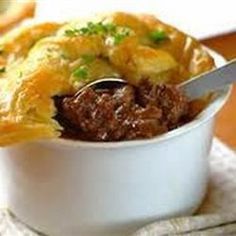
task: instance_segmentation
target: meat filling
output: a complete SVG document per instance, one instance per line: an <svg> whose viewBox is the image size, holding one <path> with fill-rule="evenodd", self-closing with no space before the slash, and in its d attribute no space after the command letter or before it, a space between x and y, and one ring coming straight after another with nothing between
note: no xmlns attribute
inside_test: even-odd
<svg viewBox="0 0 236 236"><path fill-rule="evenodd" d="M147 81L142 81L139 87L135 87L130 85L126 85L122 88L105 90L96 90L88 88L78 95L64 97L60 97L55 98L58 114L56 118L64 128L62 137L92 141L113 141L128 140L150 138L168 131L186 122L188 116L189 104L186 98L175 86L169 85L152 85Z"/></svg>

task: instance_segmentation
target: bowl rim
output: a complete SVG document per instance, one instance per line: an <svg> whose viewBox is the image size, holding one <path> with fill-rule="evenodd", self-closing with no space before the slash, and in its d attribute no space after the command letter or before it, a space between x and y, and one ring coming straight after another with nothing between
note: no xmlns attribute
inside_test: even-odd
<svg viewBox="0 0 236 236"><path fill-rule="evenodd" d="M57 138L49 140L44 141L46 140L36 141L44 144L53 145L58 145L61 147L94 148L110 149L115 148L119 148L132 147L156 143L161 143L177 137L204 124L206 122L211 118L220 110L227 100L230 94L232 86L227 86L217 92L216 96L212 102L192 121L168 132L154 137L149 139L129 140L122 141L104 142L96 142L76 140L69 139ZM224 65L226 62L225 58L216 52L206 47L204 48L208 51L215 61L216 65L219 66Z"/></svg>

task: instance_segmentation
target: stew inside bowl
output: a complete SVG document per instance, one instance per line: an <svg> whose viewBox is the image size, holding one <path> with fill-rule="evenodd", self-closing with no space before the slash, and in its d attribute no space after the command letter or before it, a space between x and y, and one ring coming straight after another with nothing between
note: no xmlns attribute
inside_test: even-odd
<svg viewBox="0 0 236 236"><path fill-rule="evenodd" d="M201 106L197 108L196 104L200 103L196 101L190 103L187 98L175 85L163 84L152 85L148 80L142 80L138 86L126 85L120 88L112 89L101 89L87 88L81 93L69 96L57 97L54 98L58 112L56 118L64 129L61 136L65 138L92 141L117 141L150 138L178 127L193 119L196 113L198 113Z"/></svg>

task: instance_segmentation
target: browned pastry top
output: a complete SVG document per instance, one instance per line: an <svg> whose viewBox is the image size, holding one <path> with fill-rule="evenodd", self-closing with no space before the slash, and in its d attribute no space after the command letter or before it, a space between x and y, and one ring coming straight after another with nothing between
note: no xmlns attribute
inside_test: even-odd
<svg viewBox="0 0 236 236"><path fill-rule="evenodd" d="M107 76L120 76L128 81L132 85L137 85L143 77L155 84L175 84L213 68L215 63L198 41L187 35L149 15L136 15L119 12L101 16L88 20L79 20L66 23L44 23L22 27L10 32L0 39L0 47L1 51L0 60L1 70L0 81L0 147L15 143L44 138L54 138L60 136L62 128L54 118L57 113L53 97L66 95L75 93L80 88L91 81Z"/></svg>

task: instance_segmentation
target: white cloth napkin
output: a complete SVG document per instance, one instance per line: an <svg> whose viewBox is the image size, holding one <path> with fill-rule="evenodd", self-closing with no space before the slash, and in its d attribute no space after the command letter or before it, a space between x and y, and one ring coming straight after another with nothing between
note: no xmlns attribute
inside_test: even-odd
<svg viewBox="0 0 236 236"><path fill-rule="evenodd" d="M206 197L202 205L195 216L177 218L153 223L135 232L132 236L153 236L176 235L205 236L226 235L236 235L236 158L236 154L232 150L215 138L213 144L211 152L209 156L210 168L210 178L208 192ZM0 212L0 236L39 236L39 233L34 232L24 225L7 210L3 208Z"/></svg>

